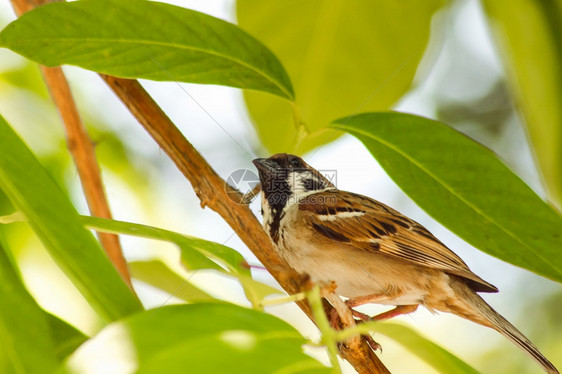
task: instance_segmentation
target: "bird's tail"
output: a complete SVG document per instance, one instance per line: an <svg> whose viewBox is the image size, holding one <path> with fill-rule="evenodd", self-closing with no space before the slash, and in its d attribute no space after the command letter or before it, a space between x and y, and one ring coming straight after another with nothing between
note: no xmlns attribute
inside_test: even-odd
<svg viewBox="0 0 562 374"><path fill-rule="evenodd" d="M458 286L453 288L462 295L462 300L468 303L472 310L471 314L462 316L482 325L490 327L496 330L533 358L537 363L541 365L546 372L550 374L560 374L559 372L549 360L541 354L537 347L510 323L490 306L475 292L466 287Z"/></svg>

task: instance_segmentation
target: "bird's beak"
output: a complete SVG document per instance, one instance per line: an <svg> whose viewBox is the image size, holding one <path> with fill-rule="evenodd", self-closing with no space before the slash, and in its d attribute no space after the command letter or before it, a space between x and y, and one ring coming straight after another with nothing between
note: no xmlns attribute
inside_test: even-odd
<svg viewBox="0 0 562 374"><path fill-rule="evenodd" d="M276 162L266 158L259 158L252 161L260 173L269 174L274 173L277 168L279 168L279 167Z"/></svg>

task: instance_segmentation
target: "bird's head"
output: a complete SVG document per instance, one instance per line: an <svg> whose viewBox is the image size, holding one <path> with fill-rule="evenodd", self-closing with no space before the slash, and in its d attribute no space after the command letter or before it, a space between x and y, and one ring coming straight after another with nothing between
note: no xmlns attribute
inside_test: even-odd
<svg viewBox="0 0 562 374"><path fill-rule="evenodd" d="M272 207L284 207L289 199L289 198L294 197L298 198L299 196L310 192L323 190L329 188L336 188L331 182L318 171L310 166L303 160L297 156L285 153L280 153L267 158L260 158L253 160L254 165L257 167L264 196Z"/></svg>

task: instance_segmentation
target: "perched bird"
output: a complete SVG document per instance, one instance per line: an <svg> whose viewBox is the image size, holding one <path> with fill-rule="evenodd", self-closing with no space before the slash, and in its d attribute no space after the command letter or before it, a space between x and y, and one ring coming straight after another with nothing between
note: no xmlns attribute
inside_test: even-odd
<svg viewBox="0 0 562 374"><path fill-rule="evenodd" d="M281 153L266 159L262 158L253 161L258 170L262 189L262 209L264 228L282 257L298 272L308 274L312 281L336 282L338 294L347 298L346 302L351 308L368 303L394 305L396 308L371 318L380 320L415 311L420 304L432 311L449 312L498 331L538 362L547 373L559 373L550 361L518 330L484 301L476 292L498 292L497 288L474 274L462 260L421 225L382 203L359 194L338 190L328 179L297 156ZM365 318L365 314L355 311L354 315Z"/></svg>

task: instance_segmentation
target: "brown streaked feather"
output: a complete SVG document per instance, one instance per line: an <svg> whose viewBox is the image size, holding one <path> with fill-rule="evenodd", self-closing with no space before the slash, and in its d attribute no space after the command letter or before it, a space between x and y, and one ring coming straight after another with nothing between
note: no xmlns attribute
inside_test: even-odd
<svg viewBox="0 0 562 374"><path fill-rule="evenodd" d="M349 243L358 248L368 251L380 253L402 259L418 265L441 270L462 277L474 291L485 292L497 292L497 288L482 279L472 272L459 256L455 254L421 225L389 207L368 197L348 192L332 189L309 195L301 199L299 203L299 214L303 214L303 221L311 225L314 231L332 240Z"/></svg>

